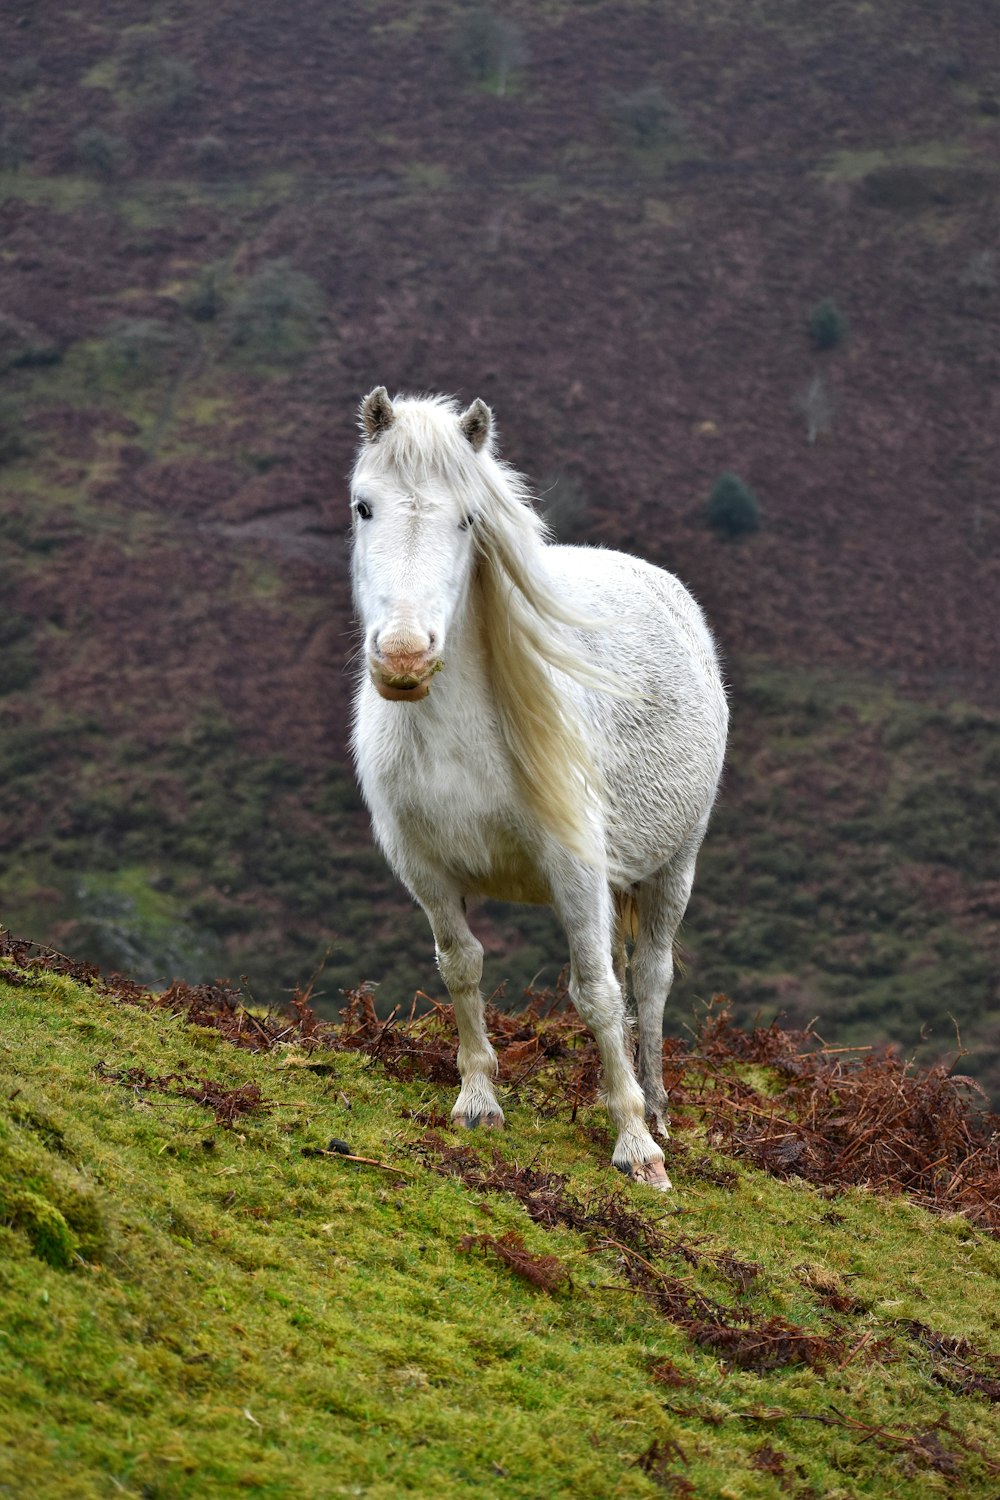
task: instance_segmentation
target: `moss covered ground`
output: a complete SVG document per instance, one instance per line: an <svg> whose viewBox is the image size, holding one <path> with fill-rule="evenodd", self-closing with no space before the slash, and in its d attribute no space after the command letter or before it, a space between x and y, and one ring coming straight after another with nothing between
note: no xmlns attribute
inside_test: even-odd
<svg viewBox="0 0 1000 1500"><path fill-rule="evenodd" d="M783 1182L714 1151L695 1116L682 1132L673 1167L676 1191L666 1200L631 1189L609 1169L605 1118L597 1105L546 1107L538 1073L508 1101L508 1130L456 1140L444 1123L451 1092L445 1085L390 1077L372 1056L314 1047L301 1024L266 1052L245 1051L179 1014L8 959L0 989L0 1495L19 1496L509 1496L530 1497L996 1495L1000 1478L1000 1435L995 1396L1000 1247L963 1217L936 1217L904 1199ZM539 1181L577 1206L549 1224L503 1184ZM729 1351L693 1336L690 1311L711 1308L742 1332ZM765 1331L795 1329L779 1348ZM761 1356L743 1333L761 1330Z"/></svg>

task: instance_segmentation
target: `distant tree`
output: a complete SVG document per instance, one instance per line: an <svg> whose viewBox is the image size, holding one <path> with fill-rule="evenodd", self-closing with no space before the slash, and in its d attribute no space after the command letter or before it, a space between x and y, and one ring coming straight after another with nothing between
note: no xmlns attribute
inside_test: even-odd
<svg viewBox="0 0 1000 1500"><path fill-rule="evenodd" d="M812 343L817 349L826 350L835 347L845 340L847 332L847 324L836 302L831 298L824 298L811 309L808 318L808 330Z"/></svg>
<svg viewBox="0 0 1000 1500"><path fill-rule="evenodd" d="M453 34L453 51L460 65L479 83L501 97L505 95L511 73L527 62L528 52L523 33L515 23L487 8L478 8L465 14Z"/></svg>
<svg viewBox="0 0 1000 1500"><path fill-rule="evenodd" d="M679 113L660 84L655 82L649 82L631 91L616 93L610 102L610 113L614 122L630 144L641 147L651 147L677 138L683 132Z"/></svg>
<svg viewBox="0 0 1000 1500"><path fill-rule="evenodd" d="M712 528L733 537L754 532L760 528L760 508L754 492L733 472L724 472L718 479L713 487L706 506L707 521Z"/></svg>

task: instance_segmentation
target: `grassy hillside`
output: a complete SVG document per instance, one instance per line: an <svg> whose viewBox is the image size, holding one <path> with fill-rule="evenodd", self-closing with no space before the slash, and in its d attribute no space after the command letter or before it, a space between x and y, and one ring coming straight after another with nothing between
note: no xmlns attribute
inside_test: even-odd
<svg viewBox="0 0 1000 1500"><path fill-rule="evenodd" d="M511 1087L510 1127L502 1136L454 1138L444 1120L451 1099L437 1021L386 1030L359 996L341 1033L323 1033L304 1004L284 1018L251 1015L224 992L175 990L164 1000L42 967L9 943L0 978L0 1398L0 1494L39 1496L422 1495L779 1497L994 1496L999 1476L997 1243L986 1226L861 1187L814 1186L776 1176L717 1149L723 1099L745 1111L785 1097L790 1073L772 1036L773 1067L745 1060L757 1045L717 1024L692 1054L671 1053L679 1113L671 1198L641 1197L607 1168L607 1124L593 1100L592 1057L574 1025L558 1015L508 1027L499 1040ZM729 1134L730 1150L749 1150L747 1135Z"/></svg>

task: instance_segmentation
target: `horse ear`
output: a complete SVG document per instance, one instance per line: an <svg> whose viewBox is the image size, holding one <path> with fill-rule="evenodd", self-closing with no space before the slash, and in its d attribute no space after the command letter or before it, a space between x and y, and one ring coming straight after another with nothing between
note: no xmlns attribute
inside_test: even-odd
<svg viewBox="0 0 1000 1500"><path fill-rule="evenodd" d="M475 451L479 452L488 442L492 433L493 419L490 407L478 397L460 417L460 427Z"/></svg>
<svg viewBox="0 0 1000 1500"><path fill-rule="evenodd" d="M362 401L359 412L360 424L365 435L369 441L373 442L392 425L395 415L394 408L385 386L379 386L371 391Z"/></svg>

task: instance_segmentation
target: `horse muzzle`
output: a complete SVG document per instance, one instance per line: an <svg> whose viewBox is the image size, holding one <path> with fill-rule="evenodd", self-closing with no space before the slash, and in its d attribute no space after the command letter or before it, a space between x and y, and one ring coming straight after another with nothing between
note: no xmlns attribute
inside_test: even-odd
<svg viewBox="0 0 1000 1500"><path fill-rule="evenodd" d="M421 659L369 661L371 681L381 697L391 701L418 701L429 694L431 678L444 667L439 657L429 661Z"/></svg>

